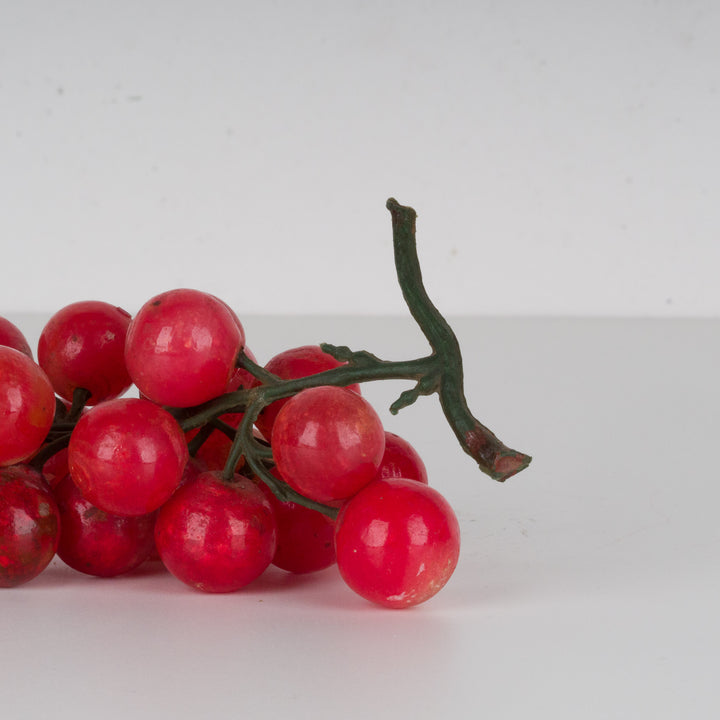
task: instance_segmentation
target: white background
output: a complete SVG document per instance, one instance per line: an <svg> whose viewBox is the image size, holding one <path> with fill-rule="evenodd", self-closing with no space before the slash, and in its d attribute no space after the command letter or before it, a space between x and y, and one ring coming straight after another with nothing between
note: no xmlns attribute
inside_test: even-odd
<svg viewBox="0 0 720 720"><path fill-rule="evenodd" d="M426 461L431 481L456 507L464 540L457 572L439 596L405 613L374 608L346 588L333 568L310 579L272 571L240 593L213 597L192 591L157 567L106 582L71 571L58 560L32 583L0 595L0 690L7 716L21 720L104 717L403 718L693 719L718 717L717 669L720 665L720 535L717 469L720 345L718 166L720 161L720 7L708 0L573 2L138 2L0 2L0 313L16 321L34 347L47 315L74 299L106 299L133 312L153 294L177 286L199 287L224 297L244 320L249 345L261 362L288 346L324 341L346 343L394 360L423 354L427 345L406 312L393 273L387 196L418 209L418 246L428 291L457 330L465 361L467 395L472 411L510 445L534 455L529 469L501 485L481 476L454 440L433 398L423 398L393 418L385 409L403 388L376 382L365 391L389 429L410 439Z"/></svg>
<svg viewBox="0 0 720 720"><path fill-rule="evenodd" d="M392 268L387 196L417 208L420 251L431 295L447 314L714 315L720 312L718 168L720 164L720 6L708 0L500 2L361 2L102 1L0 1L0 235L3 251L0 312L53 311L72 300L103 299L135 312L146 299L170 287L189 286L214 292L244 313L405 313Z"/></svg>
<svg viewBox="0 0 720 720"><path fill-rule="evenodd" d="M720 344L719 319L469 318L453 320L466 362L466 392L472 411L512 447L534 455L530 467L501 484L486 478L460 449L434 398L423 398L394 418L385 410L407 383L375 382L362 387L390 430L407 437L423 456L432 485L450 501L460 520L462 543L458 567L444 590L426 603L407 610L387 610L369 604L344 585L335 567L311 576L293 576L273 568L238 593L210 595L189 589L154 563L126 576L105 580L73 572L57 560L31 583L0 593L0 693L5 718L16 720L165 720L197 720L205 717L316 720L477 720L485 717L501 720L708 720L720 717L717 670L720 665L720 537L717 456ZM425 346L412 321L401 318L332 318L253 317L247 327L262 355L285 342L293 346L311 337L352 335L354 344L408 358ZM26 316L20 324L35 338L42 323Z"/></svg>

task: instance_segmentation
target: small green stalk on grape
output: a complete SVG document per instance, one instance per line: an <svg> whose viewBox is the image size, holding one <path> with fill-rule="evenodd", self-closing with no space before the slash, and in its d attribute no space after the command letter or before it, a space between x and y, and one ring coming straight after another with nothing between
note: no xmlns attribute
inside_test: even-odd
<svg viewBox="0 0 720 720"><path fill-rule="evenodd" d="M432 351L428 356L406 361L385 361L366 351L352 351L348 347L323 344L321 349L346 364L340 367L298 379L283 380L264 370L242 352L237 362L262 382L260 386L226 394L194 409L191 415L181 420L184 431L217 422L218 415L228 412L244 412L243 420L234 436L233 445L225 467L225 478L230 479L241 456L245 457L251 471L261 478L281 500L293 501L335 517L338 510L305 498L269 472L273 451L253 435L253 425L262 409L274 401L292 396L303 390L324 385L346 386L375 380L402 379L416 382L414 387L402 393L389 409L393 414L415 402L419 396L437 393L444 413L463 450L475 460L481 470L495 480L503 481L527 467L531 460L530 456L509 448L471 414L464 395L462 357L456 336L447 322L430 300L424 288L416 247L415 232L416 213L412 208L401 205L391 197L386 203L392 218L394 256L399 284L411 314L428 340Z"/></svg>

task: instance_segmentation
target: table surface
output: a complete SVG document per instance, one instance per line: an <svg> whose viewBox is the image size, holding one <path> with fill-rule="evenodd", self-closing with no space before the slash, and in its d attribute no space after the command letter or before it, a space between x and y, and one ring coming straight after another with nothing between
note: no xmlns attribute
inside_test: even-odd
<svg viewBox="0 0 720 720"><path fill-rule="evenodd" d="M501 485L482 475L455 442L435 398L423 398L394 417L385 410L406 385L395 381L364 386L364 393L379 410L387 428L411 440L426 462L431 482L456 507L464 542L457 570L443 591L423 605L402 612L374 607L347 589L334 567L312 576L294 576L273 568L243 591L222 596L191 591L155 563L120 578L102 580L71 571L57 559L32 583L0 593L0 687L4 718L21 719L202 717L385 718L491 717L496 718L710 718L719 710L716 675L720 653L720 536L717 455L720 348L720 320L467 318L453 320L464 354L467 395L472 412L511 446L534 455L530 468ZM249 346L261 362L286 347L325 341L366 349L388 359L405 359L426 353L424 340L410 318L250 318L245 321ZM34 346L46 317L11 315Z"/></svg>

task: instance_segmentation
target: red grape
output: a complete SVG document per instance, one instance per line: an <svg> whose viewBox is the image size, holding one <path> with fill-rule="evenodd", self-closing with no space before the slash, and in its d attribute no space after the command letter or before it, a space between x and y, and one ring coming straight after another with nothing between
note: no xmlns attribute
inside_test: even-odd
<svg viewBox="0 0 720 720"><path fill-rule="evenodd" d="M54 557L58 544L60 529L60 518L58 509L49 487L38 472L25 465L17 465L0 469L0 587L13 587L32 580L44 570Z"/></svg>
<svg viewBox="0 0 720 720"><path fill-rule="evenodd" d="M155 513L131 517L115 515L97 508L84 498L70 476L66 475L53 490L60 511L61 531L57 554L71 568L87 574L102 577L112 577L134 569L151 556L154 549L154 535Z"/></svg>
<svg viewBox="0 0 720 720"><path fill-rule="evenodd" d="M338 566L341 575L350 588L369 601L391 608L405 608L424 602L434 595L447 583L457 564L460 546L460 532L458 522L450 505L435 489L413 480L393 478L373 481L343 505L336 521L335 541Z"/></svg>
<svg viewBox="0 0 720 720"><path fill-rule="evenodd" d="M27 355L15 349L5 346L0 347L0 466L9 466L26 460L39 449L46 437L54 419L55 409L55 397L51 383L41 368Z"/></svg>
<svg viewBox="0 0 720 720"><path fill-rule="evenodd" d="M373 479L381 460L384 449L385 437L380 418L367 400L351 390L332 386L323 386L304 390L289 399L278 414L273 429L271 443L277 468L287 483L307 498L325 503L348 498Z"/></svg>
<svg viewBox="0 0 720 720"><path fill-rule="evenodd" d="M385 450L376 477L381 478L393 478L391 477L413 479L427 485L428 479L426 468L420 456L410 443L397 435L386 431L385 436Z"/></svg>
<svg viewBox="0 0 720 720"><path fill-rule="evenodd" d="M163 408L147 400L135 398L121 398L101 403L91 409L80 418L70 438L68 461L71 475L84 497L94 505L110 513L130 516L147 514L159 508L170 496L180 483L188 455L184 434L175 419Z"/></svg>
<svg viewBox="0 0 720 720"><path fill-rule="evenodd" d="M207 472L183 484L158 513L155 529L155 541L161 560L170 572L187 585L206 592L220 593L236 591L257 578L269 565L275 552L277 541L276 521L269 500L254 482L237 474L232 481L223 481L221 472Z"/></svg>
<svg viewBox="0 0 720 720"><path fill-rule="evenodd" d="M271 563L284 570L298 574L318 571L329 567L335 563L334 533L334 520L318 511L293 502L284 502L278 499L261 480L257 482L270 501L276 518L278 531L277 548ZM277 477L281 477L276 467L271 472Z"/></svg>
<svg viewBox="0 0 720 720"><path fill-rule="evenodd" d="M13 348L23 353L32 359L33 357L32 351L25 337L18 327L5 318L0 317L0 345Z"/></svg>
<svg viewBox="0 0 720 720"><path fill-rule="evenodd" d="M200 404L223 393L234 371L237 356L244 344L244 331L226 304L210 294L191 289L175 289L158 295L145 303L130 324L126 343L125 356L128 372L142 394L158 404L177 407L188 407Z"/></svg>
<svg viewBox="0 0 720 720"><path fill-rule="evenodd" d="M86 388L91 394L86 404L92 405L122 395L132 384L126 367L124 357L125 340L131 317L125 310L101 301L82 301L65 306L52 316L41 332L38 344L38 362L47 374L57 394L71 402L76 388Z"/></svg>
<svg viewBox="0 0 720 720"><path fill-rule="evenodd" d="M317 345L307 345L285 350L270 359L264 369L285 380L301 378L339 367L344 364L325 352ZM288 399L281 399L273 402L262 410L255 424L265 438L270 439L273 424L278 413ZM354 384L348 387L357 393L361 392L359 384ZM259 381L255 380L254 384L259 384Z"/></svg>

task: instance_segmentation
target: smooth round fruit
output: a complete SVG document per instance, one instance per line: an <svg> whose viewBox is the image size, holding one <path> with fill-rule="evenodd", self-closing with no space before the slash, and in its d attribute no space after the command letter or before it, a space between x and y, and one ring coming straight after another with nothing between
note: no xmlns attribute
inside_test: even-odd
<svg viewBox="0 0 720 720"><path fill-rule="evenodd" d="M207 592L219 593L232 592L240 589L261 575L269 565L275 552L277 541L276 521L268 499L254 482L237 474L231 482L223 480L221 472L206 472L184 484L159 511L155 527L155 543L162 562L173 575L189 586Z"/></svg>
<svg viewBox="0 0 720 720"><path fill-rule="evenodd" d="M376 477L381 478L400 478L413 479L427 485L428 481L427 470L421 457L408 441L393 433L385 431L385 450Z"/></svg>
<svg viewBox="0 0 720 720"><path fill-rule="evenodd" d="M183 432L174 418L165 410L151 401L135 398L120 398L102 403L92 408L81 417L72 433L68 449L68 462L71 475L84 497L95 506L109 513L132 516L148 514L161 506L179 486L188 456L188 451Z"/></svg>
<svg viewBox="0 0 720 720"><path fill-rule="evenodd" d="M336 368L344 364L325 352L317 345L306 345L282 351L269 360L264 369L285 380L301 378ZM255 425L265 438L270 439L274 421L287 399L281 399L275 401L263 409L256 421ZM361 390L359 384L353 384L348 388L360 394ZM259 384L259 380L255 380L254 385Z"/></svg>
<svg viewBox="0 0 720 720"><path fill-rule="evenodd" d="M277 548L272 561L273 565L289 572L301 574L318 571L332 566L336 559L334 543L334 520L319 511L291 502L284 502L278 499L263 482L258 480L258 484L270 501L276 518L278 531ZM279 477L278 468L273 468L272 473Z"/></svg>
<svg viewBox="0 0 720 720"><path fill-rule="evenodd" d="M114 515L97 508L84 498L70 476L66 475L57 485L53 492L60 511L61 531L57 554L69 567L87 574L102 577L113 577L135 569L151 556L154 549L154 535L155 513L132 517Z"/></svg>
<svg viewBox="0 0 720 720"><path fill-rule="evenodd" d="M40 367L27 355L15 349L5 346L0 346L0 466L9 466L26 460L39 449L46 437L53 421L55 410L55 396L51 383Z"/></svg>
<svg viewBox="0 0 720 720"><path fill-rule="evenodd" d="M60 529L60 518L58 509L49 487L38 472L27 466L17 465L0 469L0 587L9 588L28 582L41 573L51 561L55 554L58 545Z"/></svg>
<svg viewBox="0 0 720 720"><path fill-rule="evenodd" d="M0 345L13 348L33 359L33 353L27 340L18 327L4 317L0 317Z"/></svg>
<svg viewBox="0 0 720 720"><path fill-rule="evenodd" d="M194 289L175 289L156 296L143 305L130 324L126 342L125 359L130 376L142 395L159 404L176 407L188 407L200 404L223 393L235 369L236 358L244 343L244 333L239 322L225 303L212 295Z"/></svg>
<svg viewBox="0 0 720 720"><path fill-rule="evenodd" d="M331 386L323 386L304 390L289 399L279 412L273 427L271 443L277 468L287 483L306 497L324 503L345 499L353 495L374 478L384 452L385 436L380 418L366 399L349 389Z"/></svg>
<svg viewBox="0 0 720 720"><path fill-rule="evenodd" d="M373 481L343 506L336 521L335 543L340 574L351 589L371 602L392 608L405 608L424 602L434 595L447 583L457 564L460 546L460 532L458 522L450 505L435 489L413 480L393 478Z"/></svg>
<svg viewBox="0 0 720 720"><path fill-rule="evenodd" d="M38 344L38 362L47 374L57 394L71 402L76 388L88 389L91 394L86 404L93 405L105 400L119 396L129 389L131 382L124 360L125 339L132 316L123 309L101 301L83 301L67 305L52 316L41 332Z"/></svg>

